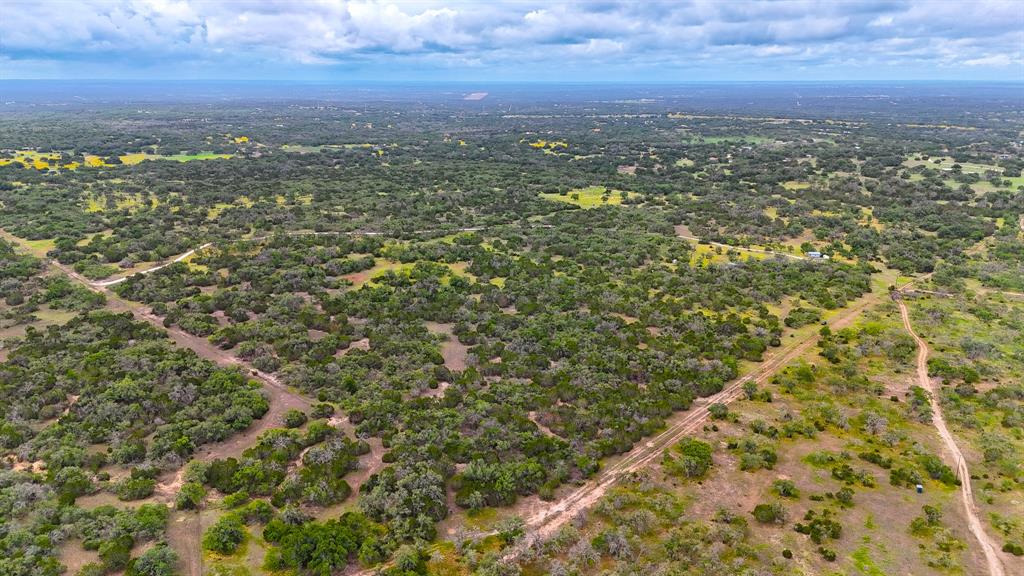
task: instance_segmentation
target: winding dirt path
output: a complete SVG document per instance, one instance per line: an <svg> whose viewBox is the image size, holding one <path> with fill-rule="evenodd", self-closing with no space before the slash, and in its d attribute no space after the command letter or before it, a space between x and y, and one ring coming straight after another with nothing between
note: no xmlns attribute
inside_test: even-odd
<svg viewBox="0 0 1024 576"><path fill-rule="evenodd" d="M258 437L267 430L282 425L285 413L292 408L308 412L312 401L283 384L276 376L258 370L226 351L222 350L205 339L188 333L176 327L164 327L162 319L143 306L123 299L104 285L91 282L70 268L56 261L50 261L53 267L91 290L107 297L107 308L116 312L129 312L136 318L163 330L178 346L192 350L199 356L223 367L239 367L248 378L259 382L268 399L269 408L267 413L244 430L220 442L203 445L193 455L193 459L210 460L238 456L247 448L255 444ZM179 570L188 576L203 576L203 566L200 542L202 528L198 514L174 512L167 527L168 540L179 554ZM155 491L159 500L171 504L182 481L184 466L171 475L162 478ZM188 256L183 255L174 261L182 260Z"/></svg>
<svg viewBox="0 0 1024 576"><path fill-rule="evenodd" d="M123 282L129 277L136 274L140 274L145 275L159 270L178 262L188 259L198 251L202 250L212 245L212 243L207 243L199 247L188 251L176 257L170 261L162 264L156 265L147 269L135 272L127 276L101 281L91 282L91 285L97 287L108 287Z"/></svg>
<svg viewBox="0 0 1024 576"><path fill-rule="evenodd" d="M955 441L945 422L937 391L928 375L927 362L929 351L927 344L912 328L907 307L901 298L896 300L899 307L904 327L918 345L917 364L917 375L918 385L929 393L929 400L933 413L932 421L945 445L948 455L954 461L957 475L961 481L960 494L968 522L968 527L980 544L987 563L990 576L1005 576L1000 549L985 530L978 516L978 512L973 497L970 472L966 460Z"/></svg>

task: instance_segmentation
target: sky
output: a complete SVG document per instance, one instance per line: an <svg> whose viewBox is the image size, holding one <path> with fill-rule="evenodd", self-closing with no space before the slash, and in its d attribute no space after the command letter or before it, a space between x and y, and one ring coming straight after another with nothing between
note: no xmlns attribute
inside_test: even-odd
<svg viewBox="0 0 1024 576"><path fill-rule="evenodd" d="M822 0L674 0L508 1L260 0L4 0L0 22L0 79L174 79L372 81L695 82L699 81L1024 80L1024 0Z"/></svg>

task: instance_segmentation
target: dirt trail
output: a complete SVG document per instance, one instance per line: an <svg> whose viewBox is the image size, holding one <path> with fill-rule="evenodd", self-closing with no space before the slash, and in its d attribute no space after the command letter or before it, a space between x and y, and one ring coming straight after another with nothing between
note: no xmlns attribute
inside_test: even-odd
<svg viewBox="0 0 1024 576"><path fill-rule="evenodd" d="M68 276L96 292L104 294L107 298L109 309L116 312L130 312L135 317L165 331L178 346L190 349L199 356L224 367L240 367L247 377L259 381L268 398L269 410L263 417L255 421L244 431L236 434L221 442L204 445L193 455L193 459L210 460L238 456L247 448L253 445L260 434L271 428L282 426L285 412L292 409L308 411L311 405L309 399L291 390L275 376L255 369L228 352L220 349L206 339L189 334L176 327L164 327L162 319L150 312L144 306L124 300L104 286L95 284L69 268L53 260L52 265ZM201 576L203 572L200 546L201 530L198 514L173 514L167 529L168 540L180 556L179 567L187 576ZM171 503L181 484L184 466L175 473L162 478L156 489L159 500Z"/></svg>
<svg viewBox="0 0 1024 576"><path fill-rule="evenodd" d="M162 318L152 313L142 305L124 300L105 286L100 286L90 281L63 264L53 261L52 265L65 274L96 292L104 294L107 298L109 309L116 312L130 312L138 319L146 322L165 332L178 346L190 349L199 356L223 367L238 367L250 378L260 382L269 398L270 412L255 425L270 427L281 422L280 416L292 408L307 410L311 405L311 400L289 388L274 375L255 369L229 352L221 349L205 338L190 334L176 327L164 327Z"/></svg>
<svg viewBox="0 0 1024 576"><path fill-rule="evenodd" d="M554 504L544 503L535 497L520 499L522 510L531 512L524 515L525 528L531 533L541 537L549 537L578 513L594 505L616 482L659 459L666 449L703 425L709 417L708 405L716 403L728 404L744 396L743 384L750 381L763 384L777 372L804 353L818 341L820 335L813 333L802 340L778 351L759 365L750 373L729 383L718 393L700 400L690 410L677 413L670 419L666 430L636 446L604 469L595 477ZM864 309L877 303L888 295L870 293L829 321L830 329L837 330L849 326ZM389 562L373 568L345 571L350 576L370 576L393 564ZM524 550L525 539L502 556L506 560L517 558Z"/></svg>
<svg viewBox="0 0 1024 576"><path fill-rule="evenodd" d="M187 576L202 576L203 570L202 556L200 545L202 528L200 515L195 512L175 512L171 513L166 532L168 543L179 555L178 572Z"/></svg>
<svg viewBox="0 0 1024 576"><path fill-rule="evenodd" d="M130 276L136 274L148 274L159 270L178 262L188 259L198 251L202 250L212 245L211 243L207 243L197 248L190 250L163 264L156 265L147 269L135 272L128 276L107 280L92 282L92 285L98 287L108 287L125 281Z"/></svg>
<svg viewBox="0 0 1024 576"><path fill-rule="evenodd" d="M927 362L929 351L927 344L912 328L907 307L901 298L897 300L905 330L913 337L918 346L917 365L917 373L918 385L929 393L929 400L933 413L932 421L945 445L948 455L954 461L957 475L961 481L960 494L968 522L968 527L981 546L987 563L990 576L1005 576L1000 549L985 530L979 518L972 491L970 473L966 460L948 429L944 419L938 393L928 375Z"/></svg>
<svg viewBox="0 0 1024 576"><path fill-rule="evenodd" d="M549 537L579 512L593 505L606 493L609 488L624 477L643 468L660 458L664 450L705 424L710 415L707 406L716 403L728 404L743 396L743 385L748 382L765 383L779 370L811 348L819 339L818 333L814 333L803 340L777 352L759 365L750 373L729 383L719 392L705 399L687 411L678 413L670 419L668 429L638 445L605 469L594 479L581 486L557 503L549 505L525 518L526 526L541 537ZM829 322L832 329L837 330L847 326L867 307L877 302L881 296L873 294L861 299L858 303L834 318Z"/></svg>

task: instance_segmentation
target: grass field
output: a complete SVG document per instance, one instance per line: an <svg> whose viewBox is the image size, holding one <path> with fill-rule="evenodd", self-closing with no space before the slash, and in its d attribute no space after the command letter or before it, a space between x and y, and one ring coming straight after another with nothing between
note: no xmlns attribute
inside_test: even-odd
<svg viewBox="0 0 1024 576"><path fill-rule="evenodd" d="M39 257L45 257L47 252L55 248L55 239L43 239L39 240L22 240L21 242L28 250L33 255Z"/></svg>
<svg viewBox="0 0 1024 576"><path fill-rule="evenodd" d="M807 182L793 181L788 181L783 183L783 187L788 190L794 191L797 190L802 190L810 188L811 184Z"/></svg>
<svg viewBox="0 0 1024 576"><path fill-rule="evenodd" d="M590 187L571 190L566 195L550 193L541 194L541 197L549 200L572 204L579 206L585 209L593 208L606 205L618 205L622 203L622 192L618 190L609 190L602 186L590 186ZM638 194L631 192L626 192L627 197L634 197Z"/></svg>
<svg viewBox="0 0 1024 576"><path fill-rule="evenodd" d="M132 153L119 156L122 165L135 165L147 160L161 160L183 162L198 160L206 160L225 159L232 158L234 154L225 154L209 152L201 152L193 154L179 154L167 155L147 153ZM111 167L116 165L107 163L104 158L95 155L85 154L85 166L94 168L103 167Z"/></svg>
<svg viewBox="0 0 1024 576"><path fill-rule="evenodd" d="M156 208L161 203L155 195L147 197L141 193L129 194L117 193L110 196L102 194L97 195L89 193L85 195L85 211L89 213L94 213L103 212L111 208L111 196L113 197L113 205L114 209L119 210L125 209L133 212L147 207L151 209Z"/></svg>
<svg viewBox="0 0 1024 576"><path fill-rule="evenodd" d="M917 160L912 158L905 161L904 165L908 167L925 166L932 169L941 170L952 170L953 165L958 163L953 158L949 157L932 157L925 160ZM963 173L973 173L981 175L988 171L1002 172L1002 168L997 166L991 165L967 162L959 163ZM934 161L939 160L939 162Z"/></svg>
<svg viewBox="0 0 1024 576"><path fill-rule="evenodd" d="M16 163L19 163L26 168L33 168L37 170L47 170L53 168L63 168L73 170L77 168L79 164L75 161L60 166L61 153L39 152L28 150L20 150L15 152L13 158L0 158L0 166L4 166Z"/></svg>

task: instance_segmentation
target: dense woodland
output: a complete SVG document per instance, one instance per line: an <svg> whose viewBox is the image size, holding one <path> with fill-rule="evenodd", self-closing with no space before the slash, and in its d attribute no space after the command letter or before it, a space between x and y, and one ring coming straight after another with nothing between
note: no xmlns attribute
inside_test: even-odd
<svg viewBox="0 0 1024 576"><path fill-rule="evenodd" d="M309 105L298 102L131 106L79 104L73 113L16 108L0 117L0 308L0 442L6 463L0 473L0 573L59 574L58 550L66 543L100 555L79 573L169 574L181 563L166 536L168 516L204 514L203 559L215 567L321 574L390 560L389 573L421 574L439 567L426 545L451 539L450 523L498 515L486 538L455 538L454 573L513 574L520 570L497 551L526 545L513 506L551 501L600 472L608 458L628 452L795 337L821 333L819 367L791 366L765 390L750 390L745 401L764 407L775 393L791 395L793 415L749 422L715 406L724 433L714 443L684 442L664 457L658 477L639 476L546 544L534 543L521 567L553 574L628 573L630 564L709 575L728 563L737 573L786 572L788 565L757 547L758 527L794 521L813 562L834 561L839 521L861 491L931 482L953 488L951 470L915 436L930 416L923 390L885 405L877 372L913 362L914 340L885 323L832 334L822 324L896 278L930 273L935 292L969 294L962 309L927 312L936 332L946 318L1003 324L1008 344L1020 340L1019 310L985 301L987 291L1024 292L1024 251L1019 234L1024 205L1019 109L969 99L956 107L923 100L916 117L896 117L856 101L833 113L813 106L797 119L666 98L638 105L616 101L554 103L539 97L512 110L447 101ZM745 474L773 469L788 441L877 427L877 417L908 431L891 437L870 430L859 454L824 454L816 465L844 484L795 518L785 508L787 487L746 516L725 508L693 518L673 481L691 485L728 458ZM1019 355L967 336L939 350L929 367L955 391L942 395L956 425L971 429L971 413L1000 422L976 433L990 467L993 497L1018 493L1024 476L1011 450L1022 434L1020 386L969 387L1019 375ZM238 438L271 409L257 374L308 399L309 411L291 411L232 452L197 458L202 447ZM168 339L158 325L210 344L241 367L223 369ZM1020 547L1024 520L999 516L1006 545ZM114 303L156 317L154 324L106 309ZM867 399L875 405L873 417L841 408ZM933 514L925 546L943 546ZM261 550L262 566L239 566L255 546ZM76 506L106 493L119 505ZM838 406L811 400L815 393L839 398Z"/></svg>

